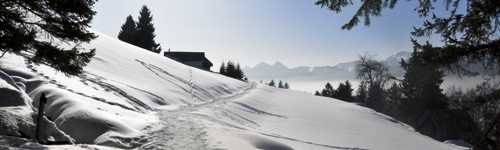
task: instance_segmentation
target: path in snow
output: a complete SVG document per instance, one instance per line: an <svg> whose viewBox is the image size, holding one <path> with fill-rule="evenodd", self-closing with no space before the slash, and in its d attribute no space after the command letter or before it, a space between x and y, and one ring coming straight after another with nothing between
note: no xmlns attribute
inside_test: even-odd
<svg viewBox="0 0 500 150"><path fill-rule="evenodd" d="M206 129L209 127L200 120L210 121L209 122L226 126L232 128L252 132L264 136L287 140L310 145L313 145L329 149L354 150L365 150L362 148L337 146L321 144L283 136L281 135L259 130L248 130L244 124L254 124L258 127L258 124L250 120L240 122L242 126L237 125L223 121L219 118L194 112L204 109L220 109L229 103L234 103L238 105L243 104L241 103L233 101L249 93L256 88L256 83L250 83L246 89L239 93L232 96L197 105L184 107L174 110L163 110L158 113L161 121L159 126L162 128L158 129L146 129L148 136L146 144L143 145L139 148L148 150L159 149L175 150L179 149L202 150L213 148L209 146L208 137ZM260 112L267 115L284 118L287 117L265 112ZM225 117L230 117L230 115Z"/></svg>
<svg viewBox="0 0 500 150"><path fill-rule="evenodd" d="M194 150L201 149L208 149L207 136L207 132L203 129L207 128L201 123L194 118L199 118L198 114L191 113L204 108L205 108L217 105L223 105L233 100L244 95L256 87L256 83L249 83L247 88L241 92L232 96L197 105L182 107L176 110L163 110L158 113L161 121L160 123L161 129L152 129L148 132L149 137L147 138L148 142L139 148L144 149L165 149L169 150L186 149Z"/></svg>

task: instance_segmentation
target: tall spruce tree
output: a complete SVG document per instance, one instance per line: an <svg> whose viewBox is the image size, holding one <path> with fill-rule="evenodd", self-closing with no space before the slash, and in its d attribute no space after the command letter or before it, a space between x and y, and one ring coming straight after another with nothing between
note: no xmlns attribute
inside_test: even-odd
<svg viewBox="0 0 500 150"><path fill-rule="evenodd" d="M365 81L361 81L356 92L356 101L360 103L365 103L368 96L367 85Z"/></svg>
<svg viewBox="0 0 500 150"><path fill-rule="evenodd" d="M403 92L401 87L400 84L396 83L393 83L386 93L387 98L386 103L386 107L388 114L394 117L399 118L403 117L401 114L400 105L403 100Z"/></svg>
<svg viewBox="0 0 500 150"><path fill-rule="evenodd" d="M447 103L446 98L441 89L440 86L443 81L443 77L444 75L437 64L429 63L425 61L425 57L432 57L432 55L435 55L438 49L433 48L428 44L420 48L416 47L412 54L412 55L408 62L402 61L401 64L403 68L406 72L402 83L403 92L406 98L406 99L403 103L403 109L406 116L413 119L418 118L421 113L426 110L441 110L447 108ZM415 123L414 120L410 120L410 123Z"/></svg>
<svg viewBox="0 0 500 150"><path fill-rule="evenodd" d="M276 86L274 80L271 80L268 84L269 86L274 87Z"/></svg>
<svg viewBox="0 0 500 150"><path fill-rule="evenodd" d="M241 80L243 80L245 77L244 73L241 68L239 62L236 66L235 71L235 75L234 75L235 77L234 78Z"/></svg>
<svg viewBox="0 0 500 150"><path fill-rule="evenodd" d="M118 35L118 39L122 41L126 42L133 45L137 45L137 36L136 38L137 30L136 23L131 15L129 15L126 19L125 23L121 26L121 30Z"/></svg>
<svg viewBox="0 0 500 150"><path fill-rule="evenodd" d="M278 83L278 88L284 88L284 85L282 81L280 80Z"/></svg>
<svg viewBox="0 0 500 150"><path fill-rule="evenodd" d="M225 62L223 62L220 67L219 72L220 74L225 75L226 75L227 68L226 67Z"/></svg>
<svg viewBox="0 0 500 150"><path fill-rule="evenodd" d="M32 1L4 0L0 2L0 44L1 58L7 52L19 54L24 50L33 55L28 55L28 59L36 63L45 63L54 68L68 75L75 75L81 73L83 68L95 54L95 49L86 49L79 46L81 43L88 42L97 37L96 35L87 30L92 19L95 14L93 7L96 1L92 0L51 1L46 0ZM69 48L59 46L61 42L71 47ZM38 38L42 36L46 38Z"/></svg>
<svg viewBox="0 0 500 150"><path fill-rule="evenodd" d="M290 85L286 82L284 85L284 87L285 89L289 89L290 87Z"/></svg>
<svg viewBox="0 0 500 150"><path fill-rule="evenodd" d="M349 101L347 102L353 101L354 97L353 99L352 92L353 90L349 81L347 80L346 79L345 83L340 83L338 87L335 91L334 94L334 98L341 99L339 100Z"/></svg>
<svg viewBox="0 0 500 150"><path fill-rule="evenodd" d="M327 97L333 97L335 90L334 88L333 90L333 86L328 82L327 83L325 86L325 88L321 91L321 95Z"/></svg>
<svg viewBox="0 0 500 150"><path fill-rule="evenodd" d="M368 86L368 90L366 102L365 104L369 107L377 111L385 113L385 92L383 88L383 87L378 84L371 84Z"/></svg>
<svg viewBox="0 0 500 150"><path fill-rule="evenodd" d="M234 63L232 61L228 61L226 65L226 76L233 78L235 78L236 71L236 67Z"/></svg>
<svg viewBox="0 0 500 150"><path fill-rule="evenodd" d="M245 81L249 80L245 77L245 75L240 66L240 64L232 62L233 61L229 61L226 63L222 63L219 73L228 77L229 77L240 80Z"/></svg>
<svg viewBox="0 0 500 150"><path fill-rule="evenodd" d="M137 24L137 31L136 36L137 40L137 44L136 46L149 50L158 54L161 50L160 44L156 43L154 39L156 37L155 33L155 29L153 25L152 20L153 19L150 10L145 6L143 6L140 12L140 13Z"/></svg>

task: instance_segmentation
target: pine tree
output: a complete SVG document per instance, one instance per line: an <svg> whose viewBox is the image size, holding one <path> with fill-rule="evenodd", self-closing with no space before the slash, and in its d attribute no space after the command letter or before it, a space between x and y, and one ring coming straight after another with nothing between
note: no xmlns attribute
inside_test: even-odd
<svg viewBox="0 0 500 150"><path fill-rule="evenodd" d="M154 34L155 29L153 25L152 20L153 19L150 10L145 6L143 6L140 12L140 13L137 24L137 32L136 36L137 40L137 46L156 53L159 53L161 50L160 44L157 44L154 39L156 35Z"/></svg>
<svg viewBox="0 0 500 150"><path fill-rule="evenodd" d="M442 79L444 75L442 71L440 71L438 65L430 63L428 63L423 59L430 56L435 55L436 50L429 45L427 45L421 49L416 47L410 58L408 62L402 61L401 64L403 68L406 72L403 79L402 86L403 92L406 98L403 102L402 107L405 116L410 119L408 123L412 124L416 123L416 120L423 111L428 110L442 110L447 108L446 98L442 92L440 86L443 81ZM422 51L417 51L418 48Z"/></svg>
<svg viewBox="0 0 500 150"><path fill-rule="evenodd" d="M365 81L361 81L357 90L356 95L356 101L360 103L365 103L368 96L367 86Z"/></svg>
<svg viewBox="0 0 500 150"><path fill-rule="evenodd" d="M398 83L393 83L389 89L387 90L388 95L387 95L390 100L391 98L391 102L392 101L398 102L396 101L402 101L403 95L403 93L401 88Z"/></svg>
<svg viewBox="0 0 500 150"><path fill-rule="evenodd" d="M133 19L131 15L129 15L126 19L125 23L122 25L121 30L118 35L118 39L122 41L126 42L133 45L137 45L137 41L136 37L137 31L136 23Z"/></svg>
<svg viewBox="0 0 500 150"><path fill-rule="evenodd" d="M337 90L334 91L334 95L333 97L341 100L348 101L353 101L352 92L353 90L349 81L348 80L344 82L346 83L340 83L337 89Z"/></svg>
<svg viewBox="0 0 500 150"><path fill-rule="evenodd" d="M400 113L401 110L399 110L401 102L403 101L403 93L402 89L399 84L395 83L393 83L389 89L387 91L387 95L386 108L388 112L391 116L398 117L398 118L402 117Z"/></svg>
<svg viewBox="0 0 500 150"><path fill-rule="evenodd" d="M243 80L245 76L242 70L241 69L239 62L236 66L235 71L235 78L241 80Z"/></svg>
<svg viewBox="0 0 500 150"><path fill-rule="evenodd" d="M245 81L249 80L246 77L239 64L235 64L234 62L230 61L228 61L226 65L223 61L219 73L228 77L229 77L240 80Z"/></svg>
<svg viewBox="0 0 500 150"><path fill-rule="evenodd" d="M81 43L88 42L97 37L95 34L87 30L95 13L92 9L96 1L92 0L50 1L22 1L9 0L0 2L0 52L1 50L0 59L6 52L19 54L24 51L30 51L31 55L28 56L28 60L38 63L45 63L56 69L68 75L75 75L82 72L82 67L86 66L95 53L95 49L85 49L79 46ZM71 48L58 46L62 41ZM38 38L43 36L45 38Z"/></svg>
<svg viewBox="0 0 500 150"><path fill-rule="evenodd" d="M286 82L284 86L285 89L289 89L290 87L288 83Z"/></svg>
<svg viewBox="0 0 500 150"><path fill-rule="evenodd" d="M233 78L235 78L236 72L236 68L235 64L231 61L228 61L226 67L226 76Z"/></svg>
<svg viewBox="0 0 500 150"><path fill-rule="evenodd" d="M366 100L366 105L371 108L377 111L381 112L385 112L385 92L383 88L377 84L370 84L368 87L367 99Z"/></svg>
<svg viewBox="0 0 500 150"><path fill-rule="evenodd" d="M320 92L319 91L315 91L314 95L318 96L322 96Z"/></svg>
<svg viewBox="0 0 500 150"><path fill-rule="evenodd" d="M272 87L275 87L275 83L274 80L271 80L268 85Z"/></svg>
<svg viewBox="0 0 500 150"><path fill-rule="evenodd" d="M226 71L227 69L224 62L223 62L220 67L219 73L223 75L226 75Z"/></svg>
<svg viewBox="0 0 500 150"><path fill-rule="evenodd" d="M278 83L278 88L284 88L283 82L280 80Z"/></svg>
<svg viewBox="0 0 500 150"><path fill-rule="evenodd" d="M322 90L321 95L327 97L333 97L334 95L335 90L334 90L332 86L328 81L327 84L326 84L324 89Z"/></svg>

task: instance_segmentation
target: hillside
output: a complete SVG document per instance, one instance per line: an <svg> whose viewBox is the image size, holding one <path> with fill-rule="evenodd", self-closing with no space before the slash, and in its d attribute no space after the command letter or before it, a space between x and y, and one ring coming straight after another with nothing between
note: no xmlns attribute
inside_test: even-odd
<svg viewBox="0 0 500 150"><path fill-rule="evenodd" d="M450 145L445 144L414 132L412 128L370 109L350 103L315 96L297 91L277 89L254 83L247 83L225 77L218 74L189 67L154 53L127 44L99 33L99 38L85 46L96 49L96 55L88 66L84 68L85 73L76 77L64 75L44 65L32 64L20 56L9 54L3 59L0 85L2 90L0 97L7 99L0 103L0 124L10 136L0 136L0 146L8 148L39 148L100 149L123 148L156 149L293 149L453 149ZM68 140L78 145L40 145L26 138L32 138L34 110L42 93L46 94L48 99L45 109L47 117L43 127L50 129L43 133L45 140L52 141Z"/></svg>

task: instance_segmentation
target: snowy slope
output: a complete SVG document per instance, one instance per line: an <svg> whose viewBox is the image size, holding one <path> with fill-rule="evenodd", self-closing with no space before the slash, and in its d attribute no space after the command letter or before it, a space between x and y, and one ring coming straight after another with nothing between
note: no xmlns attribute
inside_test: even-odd
<svg viewBox="0 0 500 150"><path fill-rule="evenodd" d="M98 33L99 37L86 46L96 49L96 55L84 69L85 73L77 77L73 76L67 76L47 66L34 64L25 61L23 57L9 54L2 63L2 71L14 78L20 78L16 84L25 89L25 93L30 96L32 105L37 106L41 93L46 93L48 100L45 114L65 132L75 139L77 143L98 144L126 148L136 147L144 142L142 130L149 127L159 120L152 114L155 110L167 107L184 107L208 102L232 95L242 90L246 83L187 66L162 56L122 42Z"/></svg>
<svg viewBox="0 0 500 150"><path fill-rule="evenodd" d="M291 148L296 149L370 149L393 150L452 149L447 145L415 132L410 127L382 114L358 105L328 98L319 97L304 93L274 88L262 85L250 91L245 95L232 101L225 105L215 106L199 110L194 114L211 116L218 119L209 128L209 136L217 140L212 143L214 147L232 149L242 149L242 145L246 145L251 149L259 146L264 147L275 147L283 149Z"/></svg>
<svg viewBox="0 0 500 150"><path fill-rule="evenodd" d="M85 46L96 49L96 55L88 66L84 68L85 73L76 77L68 77L44 65L37 65L26 62L22 56L8 55L2 64L2 71L12 78L16 83L9 82L9 86L17 86L29 95L31 104L37 106L41 93L46 93L49 99L46 108L47 117L63 131L74 139L76 143L95 144L120 148L161 149L213 149L217 148L240 149L453 149L447 145L416 133L409 127L366 108L332 99L317 97L304 93L288 90L277 89L253 83L247 83L225 77L218 74L189 67L157 54L138 48L102 34L98 34L99 38ZM15 140L0 137L1 145L16 147L32 148L33 144L13 144ZM80 145L72 146L48 146L48 148L105 148L98 146Z"/></svg>

